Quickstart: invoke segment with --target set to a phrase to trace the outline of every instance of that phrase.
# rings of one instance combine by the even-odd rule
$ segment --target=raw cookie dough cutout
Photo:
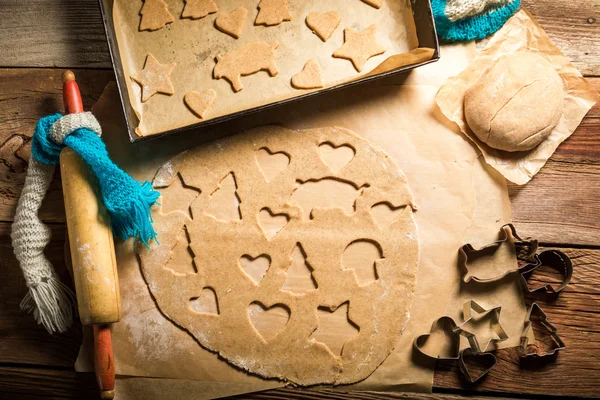
[[[358,32],[350,28],[345,29],[344,33],[345,37],[345,41],[342,47],[337,50],[333,53],[333,57],[347,59],[351,61],[358,72],[362,71],[367,61],[374,56],[382,54],[386,51],[386,48],[378,43],[376,39],[376,25],[371,25],[362,32]]]
[[[312,12],[307,16],[306,21],[307,26],[324,42],[328,40],[337,28],[341,21],[341,17],[339,13],[335,11],[329,11],[331,12],[324,13]]]
[[[297,89],[312,89],[325,87],[324,86],[321,67],[318,61],[314,59],[310,59],[305,65],[302,71],[294,75],[291,80],[292,86]]]
[[[380,9],[380,8],[382,5],[384,0],[361,0],[365,3],[375,8]]]
[[[288,8],[287,0],[261,0],[258,6],[259,12],[255,21],[255,25],[262,25],[271,26],[278,25],[284,21],[291,21],[292,17]]]
[[[203,18],[210,14],[217,13],[218,9],[217,5],[215,4],[213,0],[185,0],[185,6],[182,13],[182,18],[199,19]]]
[[[182,211],[173,210],[169,198],[152,209],[159,240],[148,247],[137,246],[145,281],[161,312],[170,320],[193,336],[203,347],[217,353],[231,364],[262,377],[275,378],[301,385],[354,383],[367,377],[387,358],[402,334],[408,320],[416,278],[419,246],[416,226],[413,217],[414,204],[403,174],[384,152],[349,130],[334,127],[297,131],[276,127],[263,127],[184,152],[170,161],[156,173],[153,186],[162,192],[181,181],[198,195],[191,204],[191,220],[187,214],[187,201],[181,204]],[[384,226],[378,225],[371,212],[373,207],[383,203],[404,211],[388,218]],[[189,267],[168,268],[181,241]],[[332,154],[342,157],[343,161],[321,161],[320,149],[325,144],[336,150]],[[265,179],[266,159],[274,157],[278,168]]]
[[[142,93],[142,102],[145,102],[157,93],[168,95],[174,95],[174,89],[170,79],[171,74],[176,65],[175,63],[164,64],[160,64],[152,54],[148,54],[145,63],[144,68],[131,76],[131,79],[138,83],[140,85]]]
[[[208,89],[202,92],[190,91],[185,95],[184,100],[189,109],[200,118],[204,119],[207,113],[212,106],[216,97],[216,92],[212,89]]]
[[[238,92],[242,90],[241,76],[246,76],[251,75],[263,70],[268,72],[271,77],[277,76],[279,72],[275,62],[275,51],[279,46],[279,42],[274,42],[272,45],[266,42],[252,42],[244,45],[223,55],[216,55],[217,63],[214,68],[213,75],[215,79],[225,78],[230,82],[234,91]]]
[[[147,30],[152,31],[158,30],[170,23],[174,22],[174,17],[169,11],[167,3],[162,0],[145,0],[140,11],[141,19],[139,29],[141,31]]]
[[[244,28],[246,19],[248,12],[244,7],[240,7],[229,13],[219,13],[215,21],[215,25],[218,30],[231,36],[237,39],[239,39]]]

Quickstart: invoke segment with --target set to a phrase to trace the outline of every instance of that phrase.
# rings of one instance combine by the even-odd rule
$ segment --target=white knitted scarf
[[[19,306],[25,311],[32,312],[37,322],[45,327],[50,333],[63,332],[72,324],[73,316],[74,295],[70,288],[60,281],[51,263],[44,255],[44,249],[50,240],[51,236],[50,229],[38,218],[38,211],[52,179],[56,165],[47,165],[36,160],[31,156],[24,185],[17,207],[12,228],[11,237],[14,252],[22,270],[29,290]],[[85,127],[101,135],[101,129],[97,119],[89,112],[84,113],[70,114],[63,117],[54,124],[49,134],[50,139],[58,144],[62,144],[66,136],[77,129]]]

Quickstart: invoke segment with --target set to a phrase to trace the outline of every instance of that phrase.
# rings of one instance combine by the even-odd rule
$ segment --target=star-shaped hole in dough
[[[193,217],[191,209],[191,205],[198,197],[202,192],[198,189],[186,184],[182,176],[178,173],[172,183],[168,187],[160,189],[159,190],[161,194],[161,200],[158,200],[161,204],[163,214],[167,214],[174,211],[180,211],[186,214],[191,220]]]
[[[358,72],[362,71],[366,62],[372,57],[382,54],[386,51],[385,47],[376,42],[376,26],[372,25],[360,33],[350,28],[345,29],[344,33],[345,37],[345,41],[342,47],[337,50],[333,53],[333,57],[347,59],[351,61]]]
[[[169,95],[174,95],[174,89],[170,79],[170,75],[175,67],[176,63],[160,64],[152,54],[148,54],[145,63],[144,68],[131,76],[131,79],[136,82],[141,86],[142,94],[142,102],[145,102],[153,96],[158,93]]]

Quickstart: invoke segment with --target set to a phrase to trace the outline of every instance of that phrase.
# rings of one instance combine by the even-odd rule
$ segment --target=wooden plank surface
[[[50,336],[17,307],[27,289],[10,246],[10,224],[23,181],[30,150],[29,143],[35,121],[41,116],[62,109],[60,69],[30,67],[111,68],[97,0],[32,0],[26,3],[15,0],[0,1],[0,171],[0,279],[4,282],[0,287],[0,399],[29,398],[85,399],[98,398],[94,378],[89,374],[74,374],[72,367],[81,338],[81,327],[77,326],[66,334]],[[343,393],[339,391],[282,389],[243,397],[258,399],[312,398],[377,399],[381,398],[458,400],[464,394],[484,399],[486,395],[515,397],[519,394],[592,397],[600,395],[600,325],[597,321],[600,310],[600,278],[597,273],[600,255],[600,107],[598,104],[584,120],[574,135],[561,146],[541,172],[528,184],[522,187],[509,185],[515,222],[521,234],[537,237],[546,243],[557,245],[574,258],[575,270],[572,284],[555,300],[529,295],[528,301],[539,301],[568,347],[546,365],[535,367],[520,360],[514,349],[498,352],[498,364],[488,377],[476,385],[467,385],[454,364],[441,363],[435,375],[433,398],[409,394]],[[600,8],[595,0],[523,0],[522,4],[529,9],[564,53],[586,76],[597,76],[590,81],[600,90]],[[60,183],[57,176],[45,201],[41,216],[51,227],[53,236],[47,254],[65,281],[69,281],[64,263],[64,214]],[[113,74],[109,69],[77,70],[86,109],[91,106]]]
[[[0,67],[30,67],[111,68],[102,21],[97,0],[62,1],[58,0],[28,0],[25,7],[22,0],[2,0],[0,10],[0,55]],[[549,35],[563,52],[587,76],[600,76],[600,61],[597,56],[600,52],[600,7],[595,7],[596,0],[523,0],[522,5],[530,10],[538,19]]]

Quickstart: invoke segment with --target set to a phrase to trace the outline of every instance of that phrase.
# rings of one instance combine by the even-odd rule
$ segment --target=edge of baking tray
[[[421,66],[438,61],[440,57],[439,45],[430,0],[410,0],[415,24],[419,48],[429,48],[434,50],[431,59],[421,62],[407,65],[379,74],[358,79],[358,80],[337,85],[317,91],[303,94],[287,99],[218,117],[209,120],[147,136],[139,136],[135,131],[139,120],[130,103],[127,83],[121,65],[122,65],[114,28],[114,23],[112,17],[112,10],[115,0],[98,0],[100,7],[112,63],[115,74],[123,112],[125,117],[130,142],[138,142],[161,137],[185,131],[213,125],[307,98],[366,83],[389,76],[400,74]]]
[[[138,136],[135,132],[136,126],[133,126],[131,121],[138,121],[138,118],[130,104],[129,99],[129,91],[121,65],[122,64],[115,34],[114,24],[112,16],[112,11],[114,0],[98,0],[99,4],[109,51],[112,65],[116,78],[117,87],[121,101],[121,106],[130,138],[130,142],[134,142],[133,136]]]

